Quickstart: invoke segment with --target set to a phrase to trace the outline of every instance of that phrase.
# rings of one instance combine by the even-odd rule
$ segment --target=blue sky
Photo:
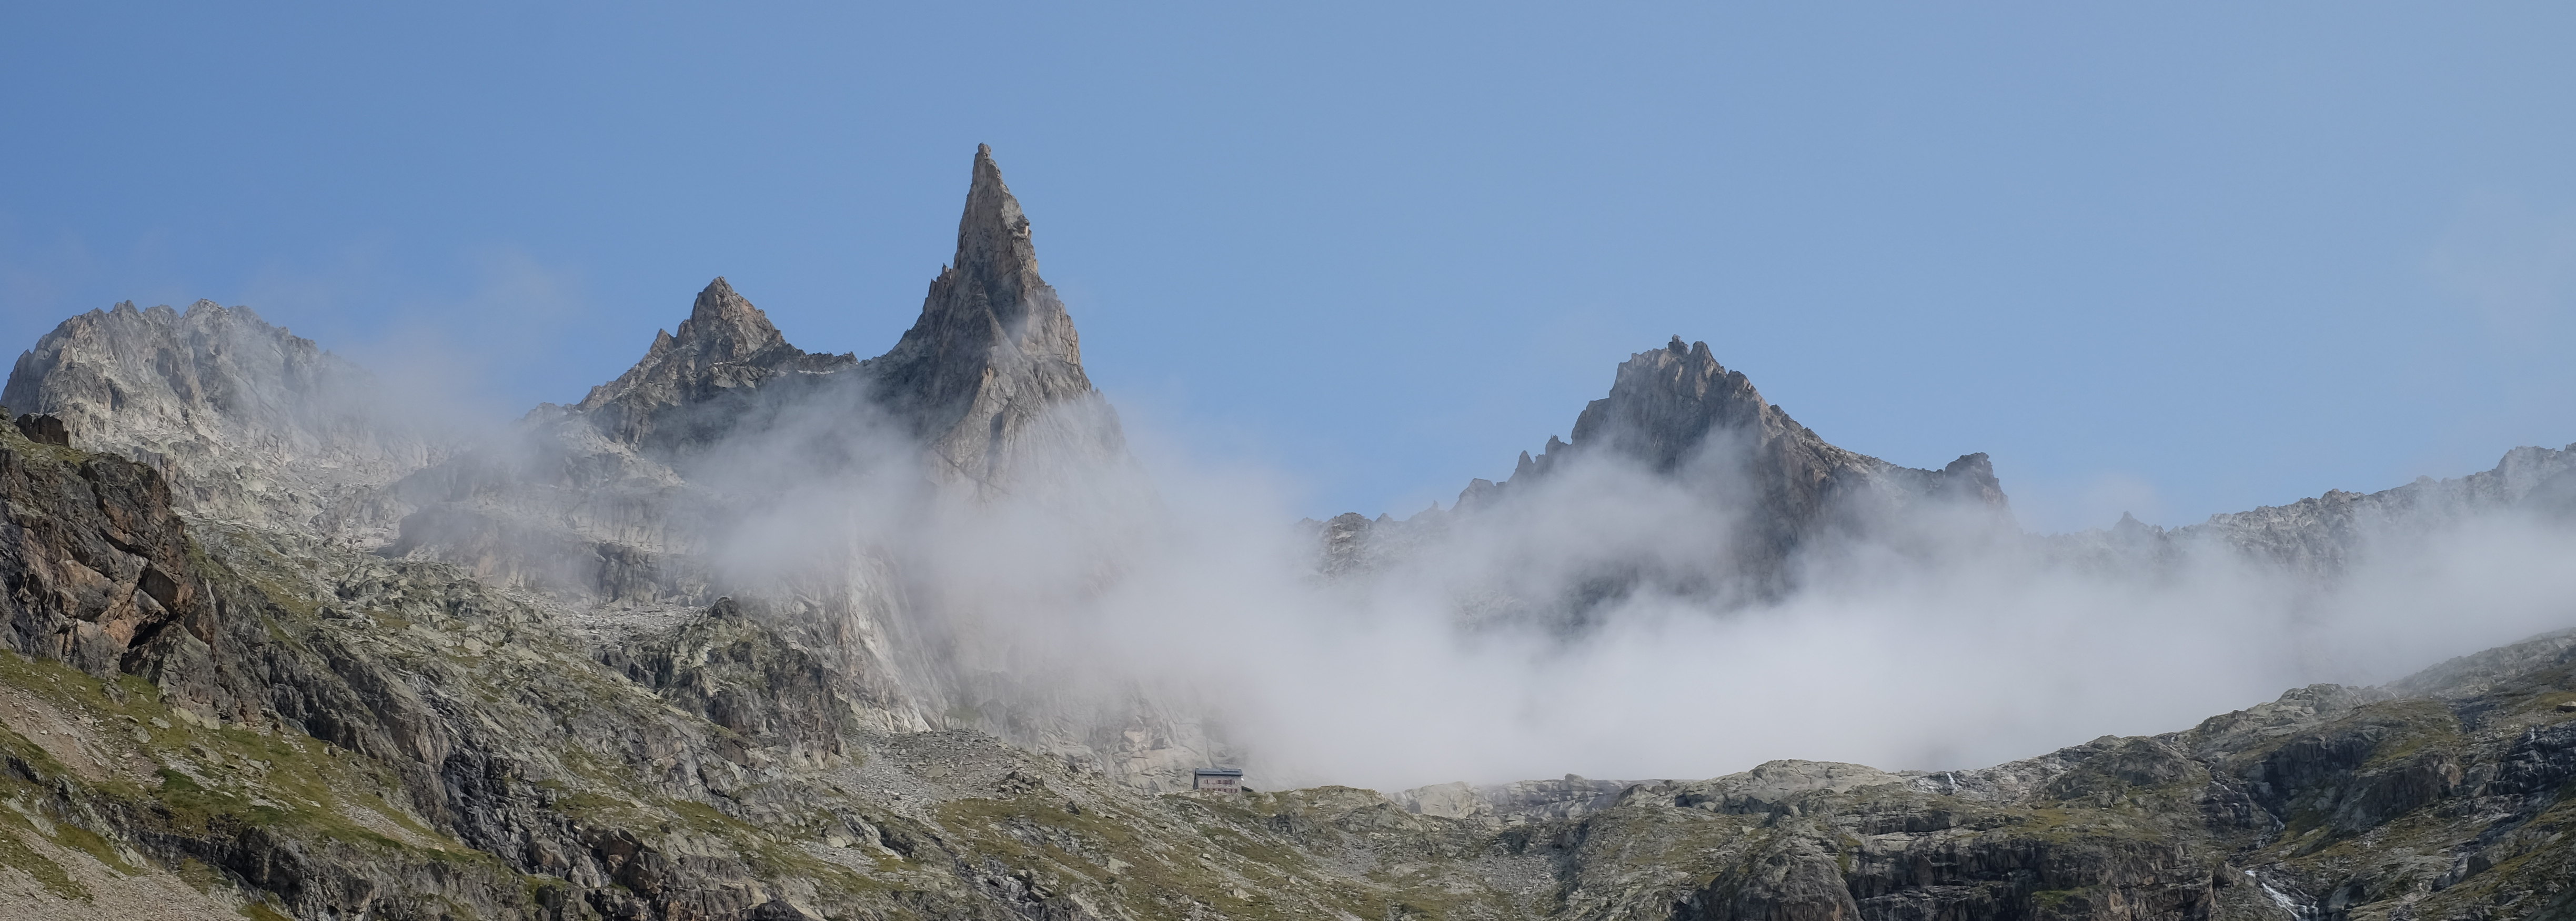
[[[1130,417],[1205,455],[1284,471],[1308,514],[1416,509],[1563,433],[1623,357],[1678,335],[1701,341],[1829,441],[1915,467],[1987,450],[2028,525],[2105,525],[2125,508],[2166,525],[2339,488],[2366,490],[2486,468],[2510,446],[2576,442],[2576,54],[2576,6],[2532,4],[1297,5],[1292,9],[1044,5],[512,6],[15,4],[0,19],[0,344],[21,349],[64,316],[119,301],[246,304],[334,349],[389,365],[427,355],[470,369],[472,395],[498,408],[571,400],[624,368],[721,273],[807,349],[880,353],[909,323],[948,251],[974,145],[990,142],[1032,217],[1047,275],[1074,309],[1092,375]]]

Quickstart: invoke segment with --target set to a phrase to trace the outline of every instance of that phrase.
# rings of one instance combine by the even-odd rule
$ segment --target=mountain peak
[[[727,361],[743,361],[788,344],[783,336],[764,314],[730,286],[725,278],[718,276],[696,296],[690,317],[679,325],[673,337],[672,347],[690,355],[699,364]]]
[[[600,430],[621,442],[669,447],[709,439],[730,421],[725,412],[716,410],[682,412],[683,418],[670,416],[684,407],[747,391],[787,369],[825,370],[848,359],[809,355],[791,345],[765,315],[719,276],[697,294],[689,317],[670,332],[658,331],[642,360],[614,380],[593,388],[576,408],[591,415]]]
[[[1720,365],[1703,341],[1692,346],[1676,335],[1661,349],[1634,354],[1618,367],[1610,395],[1587,405],[1575,423],[1571,441],[1589,451],[1608,449],[1634,458],[1662,473],[1678,469],[1713,430],[1760,431],[1773,410],[1745,376]],[[1770,427],[1794,426],[1784,415]]]
[[[887,354],[873,361],[887,405],[910,420],[916,435],[942,459],[944,472],[989,485],[1010,459],[1021,430],[1060,404],[1099,401],[1080,363],[1079,342],[1070,316],[1054,290],[1040,276],[1028,219],[1002,177],[987,145],[978,145],[952,263],[932,282],[917,322]],[[1095,431],[1075,438],[1109,452],[1124,451],[1114,420],[1103,419]]]
[[[1051,297],[1033,298],[1025,296],[1029,289],[1046,287],[1040,278],[1028,219],[1004,181],[987,145],[980,145],[973,166],[968,197],[960,220],[952,269],[972,274],[990,294],[990,305],[1004,332],[1016,340],[1027,332],[1030,315],[1052,306],[1054,315],[1062,315],[1061,304]],[[1069,320],[1063,325],[1070,334]]]
[[[1520,453],[1511,476],[1501,483],[1472,481],[1454,506],[1462,512],[1488,507],[1521,495],[1545,496],[1531,489],[1571,463],[1613,462],[1637,466],[1721,507],[1743,511],[1732,541],[1718,555],[1685,572],[1621,574],[1618,579],[1667,579],[1667,590],[1702,591],[1715,581],[1734,581],[1748,598],[1778,597],[1795,574],[1791,558],[1802,546],[1839,530],[1864,529],[1878,517],[1926,502],[1956,502],[2000,512],[2008,505],[1987,454],[1966,454],[1938,470],[1905,468],[1832,445],[1763,397],[1747,377],[1718,363],[1707,343],[1673,336],[1663,346],[1634,354],[1618,366],[1609,394],[1588,404],[1575,421],[1570,443],[1551,436],[1543,454]]]
[[[979,145],[952,261],[933,282],[919,319],[886,358],[896,364],[912,363],[934,356],[998,348],[1028,359],[1057,366],[1080,392],[1091,389],[1080,367],[1078,341],[1069,315],[1053,289],[1040,277],[1028,219],[1002,177],[988,146]],[[973,382],[960,378],[939,380],[926,400],[935,403],[954,399]]]

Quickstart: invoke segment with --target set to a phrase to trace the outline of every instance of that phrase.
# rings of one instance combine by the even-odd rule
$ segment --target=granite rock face
[[[213,639],[206,596],[193,577],[182,527],[165,481],[145,467],[113,456],[92,455],[22,437],[0,440],[0,532],[0,591],[8,595],[7,648],[68,663],[93,674],[113,674],[143,656],[166,655],[175,643],[181,648]]]
[[[364,508],[369,489],[444,458],[448,448],[390,404],[367,371],[261,319],[252,309],[199,301],[182,313],[164,305],[138,311],[131,302],[69,318],[19,357],[0,396],[0,404],[58,419],[76,447],[137,458],[165,474],[181,507],[201,515],[371,539],[392,523]]]

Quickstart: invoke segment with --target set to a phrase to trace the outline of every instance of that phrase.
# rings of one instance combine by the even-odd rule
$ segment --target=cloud
[[[2508,512],[2370,534],[2345,574],[2321,580],[2211,544],[2181,543],[2163,555],[2024,533],[1989,515],[1934,507],[1875,520],[1848,539],[1814,542],[1797,559],[1794,592],[1726,591],[1743,507],[1723,468],[1670,477],[1584,454],[1479,513],[1419,519],[1381,570],[1337,579],[1317,575],[1315,533],[1294,523],[1295,476],[1237,454],[1216,461],[1188,453],[1193,440],[1128,419],[1139,461],[1029,446],[1045,474],[978,499],[932,487],[905,421],[886,417],[847,373],[819,377],[760,415],[727,414],[731,435],[666,460],[692,484],[686,491],[613,460],[632,479],[541,514],[587,518],[622,541],[700,555],[721,591],[766,596],[845,649],[860,681],[899,681],[934,707],[972,713],[1024,741],[1116,748],[1120,730],[1185,734],[1183,723],[1216,727],[1231,747],[1180,739],[1181,757],[1246,756],[1258,787],[1345,783],[1391,790],[1453,780],[1492,782],[1575,773],[1620,779],[1713,777],[1777,758],[1847,760],[1892,769],[1976,768],[2111,734],[2170,732],[2311,682],[2378,683],[2451,656],[2576,623],[2576,538],[2562,522]],[[421,314],[454,330],[554,309],[580,316],[576,284],[528,263],[501,261],[480,293]],[[518,359],[526,344],[424,351],[406,341],[425,381]],[[2153,514],[2151,491],[2116,477],[2085,486],[2071,502],[2096,524],[2124,509]],[[548,477],[597,465],[530,456],[524,466]]]
[[[2102,735],[2170,732],[2311,682],[2370,683],[2549,628],[2576,625],[2576,576],[2550,563],[2576,553],[2576,536],[2559,524],[2514,514],[2471,518],[2425,533],[2392,533],[2367,545],[2348,576],[2323,582],[2210,545],[2184,545],[2175,558],[2083,562],[2054,542],[1974,520],[1890,522],[1872,539],[1807,556],[1801,590],[1757,605],[1723,593],[1643,590],[1603,603],[1578,626],[1510,613],[1548,609],[1617,563],[1685,573],[1723,557],[1733,515],[1721,491],[1604,462],[1543,481],[1520,501],[1422,537],[1394,566],[1372,576],[1325,580],[1313,574],[1313,534],[1289,525],[1287,476],[1234,461],[1210,465],[1176,452],[1181,440],[1146,432],[1146,470],[1062,461],[1054,491],[921,510],[871,493],[790,485],[841,474],[756,464],[754,478],[798,499],[794,509],[757,525],[795,544],[822,522],[869,521],[859,529],[901,549],[923,616],[942,620],[977,667],[1006,671],[1062,709],[1109,711],[1138,687],[1213,716],[1268,787],[1333,782],[1394,789],[1458,779],[1489,782],[1572,773],[1619,778],[1716,776],[1778,757],[1847,760],[1893,769],[1963,769],[2028,756]]]

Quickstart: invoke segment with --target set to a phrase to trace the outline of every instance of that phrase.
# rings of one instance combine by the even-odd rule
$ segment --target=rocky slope
[[[108,917],[147,899],[169,915],[340,918],[2544,918],[2576,916],[2576,631],[2556,634],[2446,664],[2385,688],[2313,687],[2161,737],[2111,738],[1980,771],[1890,773],[1854,765],[1787,761],[1704,781],[1548,781],[1494,789],[1428,788],[1394,798],[1339,787],[1223,798],[1141,794],[1083,766],[973,733],[873,731],[818,660],[730,601],[608,651],[589,649],[539,606],[439,564],[390,560],[291,535],[181,520],[151,468],[0,432],[0,568],[10,623],[0,680],[0,895],[14,917]]]

